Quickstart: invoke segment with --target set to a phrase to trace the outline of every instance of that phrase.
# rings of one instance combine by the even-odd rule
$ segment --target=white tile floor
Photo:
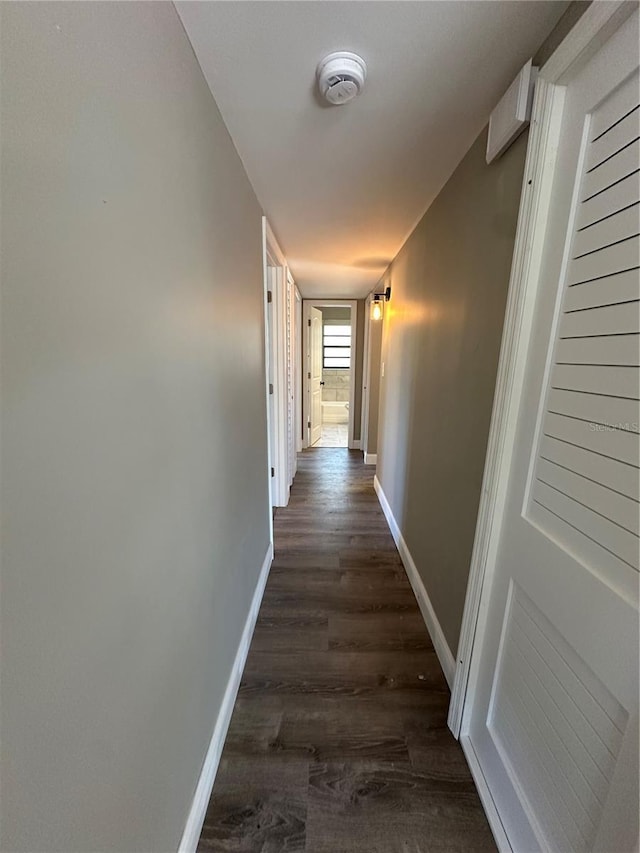
[[[322,434],[320,440],[313,446],[318,447],[348,447],[348,424],[339,424],[331,423],[322,425]]]

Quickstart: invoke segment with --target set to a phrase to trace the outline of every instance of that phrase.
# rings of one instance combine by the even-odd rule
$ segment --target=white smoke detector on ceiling
[[[338,51],[327,55],[319,64],[317,70],[318,85],[321,94],[331,105],[339,105],[347,103],[361,93],[366,78],[367,70],[365,61],[356,54],[344,51]]]

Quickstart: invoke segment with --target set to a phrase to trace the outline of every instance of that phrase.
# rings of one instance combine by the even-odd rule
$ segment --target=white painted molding
[[[275,272],[272,283],[273,329],[274,340],[271,341],[271,356],[273,360],[275,431],[274,442],[276,449],[276,456],[272,464],[275,469],[276,493],[277,497],[276,506],[287,507],[290,496],[288,427],[288,401],[289,391],[287,357],[287,336],[288,332],[287,303],[288,278],[286,266],[274,267]]]
[[[584,13],[544,65],[542,72],[547,81],[558,84],[565,84],[568,78],[574,76],[578,69],[584,65],[637,8],[637,3],[626,0],[595,0]]]
[[[274,426],[271,419],[269,387],[270,380],[269,369],[270,349],[268,292],[269,284],[268,280],[267,257],[268,235],[270,231],[266,216],[262,215],[262,250],[263,272],[263,308],[264,352],[265,390],[265,399],[267,434],[267,465],[264,474],[266,479],[269,498],[267,509],[267,516],[269,531],[269,540],[273,549],[274,538],[273,519],[273,498],[270,477],[270,470],[273,462],[272,458],[271,439]]]
[[[374,487],[384,514],[395,542],[416,598],[439,661],[448,684],[451,690],[455,672],[455,659],[449,647],[426,589],[402,534],[376,474],[374,478]]]
[[[359,439],[357,440],[353,440],[349,446],[349,449],[361,449],[361,440]]]
[[[178,853],[195,853],[215,779],[241,679],[273,557],[273,548],[270,544],[264,559],[240,642],[201,772],[178,851]]]
[[[365,451],[364,454],[364,465],[377,465],[377,454],[373,453],[369,453]]]
[[[288,425],[287,421],[289,400],[287,353],[288,320],[287,315],[287,298],[290,278],[285,258],[270,227],[268,220],[262,216],[264,297],[266,396],[269,459],[266,473],[268,478],[272,466],[275,472],[273,482],[269,481],[270,499],[272,506],[286,506],[289,500],[290,490],[289,471],[290,467]],[[269,290],[272,295],[270,308],[267,297]],[[270,380],[273,385],[273,395],[269,393]]]
[[[280,247],[279,241],[278,241],[265,215],[263,217],[266,243],[269,255],[274,266],[287,266],[287,261],[285,256]]]
[[[513,442],[520,403],[540,272],[564,102],[564,84],[569,73],[573,74],[637,6],[633,3],[595,0],[539,72],[531,118],[531,125],[509,287],[481,496],[457,656],[456,672],[449,712],[448,725],[456,738],[465,732],[478,675],[478,656],[485,630],[491,584],[493,577],[513,451]]]
[[[297,469],[297,454],[301,452],[303,448],[302,435],[302,392],[303,380],[302,337],[302,297],[297,286],[294,285],[295,301],[295,415],[296,447],[296,471]]]
[[[510,844],[480,765],[470,740],[467,736],[461,736],[460,741],[484,810],[495,840],[499,853],[513,853],[513,849]]]

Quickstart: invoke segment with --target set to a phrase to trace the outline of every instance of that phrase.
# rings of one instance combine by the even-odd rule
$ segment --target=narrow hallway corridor
[[[198,849],[204,851],[347,853],[420,853],[495,850],[494,842],[463,754],[446,725],[449,691],[373,488],[373,468],[364,466],[361,452],[324,448],[303,452],[287,509],[278,509],[275,520],[275,555]]]

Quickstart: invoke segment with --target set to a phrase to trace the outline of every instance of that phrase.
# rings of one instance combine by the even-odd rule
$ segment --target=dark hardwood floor
[[[363,466],[362,453],[321,447],[302,453],[288,508],[276,511],[274,559],[198,849],[247,853],[307,852],[312,853],[432,853],[439,851],[495,851],[495,845],[460,746],[446,727],[449,691],[373,488],[373,468]]]

